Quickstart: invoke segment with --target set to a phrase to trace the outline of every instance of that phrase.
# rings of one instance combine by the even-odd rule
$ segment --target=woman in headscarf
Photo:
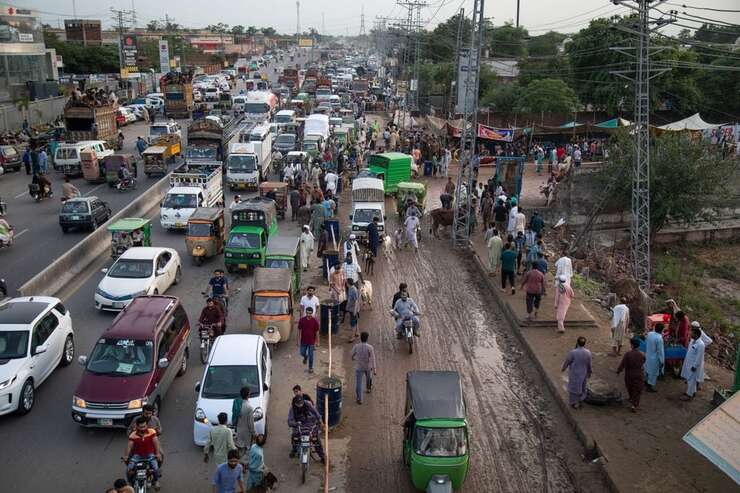
[[[564,333],[565,331],[564,323],[567,312],[574,297],[574,292],[567,277],[564,275],[560,275],[557,280],[556,286],[554,304],[555,302],[556,315],[558,326],[557,333]]]

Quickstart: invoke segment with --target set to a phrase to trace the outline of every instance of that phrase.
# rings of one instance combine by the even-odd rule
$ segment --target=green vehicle
[[[412,371],[407,373],[407,378],[403,449],[404,464],[409,468],[413,486],[418,490],[441,492],[451,492],[462,487],[469,468],[468,425],[466,418],[466,408],[462,392],[460,377],[458,373],[453,371]]]
[[[264,266],[266,268],[280,268],[289,269],[292,273],[292,284],[295,297],[300,291],[301,268],[299,248],[300,240],[298,237],[288,237],[275,235],[270,237],[268,240]]]
[[[133,246],[151,246],[151,225],[149,220],[144,218],[122,218],[109,225],[107,229],[111,234],[111,257],[116,259],[128,249]]]
[[[425,206],[426,188],[424,184],[419,182],[402,182],[397,185],[396,202],[396,207],[398,215],[402,218],[405,216],[406,209],[410,201],[414,202],[421,213],[424,214]]]
[[[302,146],[302,151],[308,153],[312,158],[316,158],[321,152],[321,144],[322,140],[320,136],[316,135],[309,135],[304,138]]]
[[[410,181],[411,175],[411,167],[412,157],[406,154],[394,152],[371,155],[368,162],[368,170],[384,181],[385,194],[396,193],[398,183]]]
[[[233,272],[240,269],[264,265],[268,239],[278,231],[276,206],[274,200],[257,197],[248,201],[242,201],[231,210],[231,228],[224,251],[225,263],[228,272]]]
[[[340,128],[336,128],[334,131],[334,136],[337,140],[340,145],[343,146],[347,144],[349,140],[349,134],[346,129]]]

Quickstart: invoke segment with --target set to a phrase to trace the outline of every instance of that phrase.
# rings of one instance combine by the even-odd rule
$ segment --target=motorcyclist
[[[69,177],[65,176],[64,183],[62,186],[62,202],[73,198],[79,197],[81,194],[79,190],[71,183]]]
[[[228,304],[229,288],[229,283],[227,278],[226,278],[222,269],[216,269],[214,272],[214,276],[208,282],[211,293],[211,297],[220,299],[224,303]]]
[[[129,186],[131,178],[131,174],[127,167],[122,163],[119,169],[118,174],[119,181],[122,186]]]
[[[47,196],[51,196],[51,183],[47,177],[38,173],[34,173],[32,179],[32,184],[38,185],[40,195],[43,197]]]
[[[396,320],[396,330],[399,338],[403,337],[402,331],[402,327],[404,319],[410,318],[412,319],[414,335],[419,335],[419,321],[418,316],[420,312],[415,302],[408,295],[408,291],[402,291],[401,296],[395,303],[393,309],[393,314]]]
[[[225,327],[225,317],[220,305],[215,302],[213,298],[208,298],[206,306],[202,310],[198,321],[203,326],[211,326],[214,333],[214,338],[223,335]]]
[[[12,243],[14,232],[13,227],[4,219],[0,217],[0,246],[5,245],[10,246]]]
[[[392,310],[395,306],[396,301],[401,298],[403,291],[408,292],[408,287],[406,283],[400,283],[399,286],[398,290],[399,291],[394,294],[391,306]]]
[[[405,213],[405,217],[414,216],[421,218],[422,214],[416,204],[415,200],[411,198],[407,198],[406,201],[407,205]]]
[[[162,435],[162,430],[161,423],[157,416],[154,415],[154,406],[151,404],[145,404],[142,408],[142,412],[141,416],[145,417],[147,420],[147,426],[150,428],[155,430],[158,436]],[[128,428],[129,435],[136,431],[136,419],[132,419],[132,421]]]
[[[322,463],[326,462],[320,436],[322,425],[321,417],[311,402],[305,401],[302,395],[294,395],[288,417],[288,424],[292,431],[291,437],[292,445],[291,453],[288,455],[292,458],[296,457],[300,440],[300,434],[299,427],[303,430],[312,430],[311,432],[316,438],[315,449],[320,458]]]
[[[127,475],[131,480],[135,466],[139,462],[144,461],[148,462],[152,472],[153,482],[153,487],[158,491],[160,487],[159,480],[159,470],[158,463],[162,458],[159,441],[155,430],[148,427],[147,420],[144,416],[140,416],[136,419],[135,432],[128,435],[128,442],[126,452],[123,459],[127,464]]]

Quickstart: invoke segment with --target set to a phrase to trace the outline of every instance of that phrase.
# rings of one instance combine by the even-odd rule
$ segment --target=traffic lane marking
[[[13,236],[14,240],[15,240],[30,230],[31,229],[27,228],[18,233]]]

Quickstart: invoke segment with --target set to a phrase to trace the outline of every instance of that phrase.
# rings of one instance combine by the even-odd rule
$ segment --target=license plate
[[[123,308],[124,304],[121,302],[114,302],[113,304],[113,308]]]
[[[242,269],[246,269],[247,268],[247,264],[238,264],[238,268]]]
[[[75,216],[77,215],[73,216],[72,215],[72,220],[75,220],[76,221],[80,219],[80,216]]]
[[[97,424],[100,426],[112,426],[113,424],[113,419],[105,418],[100,418],[97,420]]]
[[[184,224],[180,222],[177,222],[176,221],[175,226],[179,228],[184,226]]]

